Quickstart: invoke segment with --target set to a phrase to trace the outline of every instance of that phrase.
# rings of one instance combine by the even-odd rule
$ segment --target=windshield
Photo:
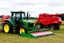
[[[22,19],[26,18],[25,17],[24,13],[22,13]]]
[[[16,14],[16,18],[20,18],[20,14],[18,14],[20,13]]]
[[[17,18],[17,19],[21,18],[22,15],[22,19],[25,19],[25,13],[20,13],[22,14],[19,13],[17,13],[12,16]]]

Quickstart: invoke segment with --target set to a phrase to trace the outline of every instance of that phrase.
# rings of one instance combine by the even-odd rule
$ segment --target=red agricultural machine
[[[53,16],[57,16],[58,15],[54,15],[44,14],[39,14],[39,16],[37,20],[36,26],[39,28],[48,27],[52,30],[59,30],[60,29],[60,25],[62,21],[61,18],[57,17],[53,17]],[[59,14],[59,16],[60,16],[60,15]]]
[[[61,17],[63,15],[61,14],[55,13],[57,14],[55,14],[43,13],[43,16],[50,17]]]
[[[3,15],[2,18],[2,22],[6,21],[5,20],[10,18],[10,16],[8,15]]]
[[[43,13],[43,16],[48,17],[60,17],[63,21],[64,19],[64,13],[59,13],[61,14],[57,13],[55,14]]]

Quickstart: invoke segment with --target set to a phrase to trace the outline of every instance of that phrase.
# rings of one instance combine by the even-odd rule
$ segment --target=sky
[[[11,15],[11,13],[9,12],[14,11],[25,11],[25,12],[29,11],[29,13],[30,13],[32,17],[38,17],[40,13],[64,13],[64,0],[0,0],[0,15]]]

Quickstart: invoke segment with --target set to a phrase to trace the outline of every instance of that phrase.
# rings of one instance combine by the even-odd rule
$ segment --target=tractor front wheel
[[[26,28],[24,27],[20,27],[19,31],[19,35],[22,35],[22,33],[26,33],[27,35],[28,32]]]

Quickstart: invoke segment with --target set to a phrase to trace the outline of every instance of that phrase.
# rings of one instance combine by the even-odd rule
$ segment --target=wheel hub
[[[19,32],[21,33],[19,34],[25,33],[25,31],[22,27]]]
[[[9,26],[10,25],[6,24],[4,26],[4,32],[7,33],[9,32]]]

